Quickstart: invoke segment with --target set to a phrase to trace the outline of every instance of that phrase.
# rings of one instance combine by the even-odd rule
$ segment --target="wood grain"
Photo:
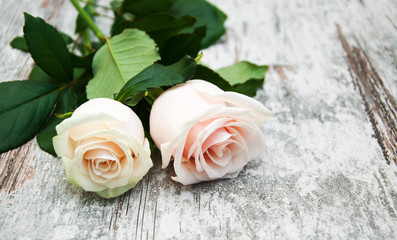
[[[338,32],[338,36],[347,55],[349,67],[351,68],[354,80],[365,105],[367,114],[370,120],[378,142],[382,149],[385,160],[389,165],[392,160],[397,165],[397,115],[397,106],[393,97],[385,86],[377,71],[361,47],[349,46],[348,42],[343,34],[340,26],[336,24]]]
[[[0,239],[246,239],[397,239],[397,168],[396,159],[397,33],[396,29],[397,2],[392,0],[369,1],[365,0],[338,1],[286,0],[246,0],[234,1],[210,0],[228,14],[227,33],[218,44],[204,51],[202,62],[216,69],[241,60],[270,65],[264,88],[259,91],[256,98],[273,111],[273,115],[261,128],[266,140],[267,149],[263,156],[250,162],[236,179],[207,182],[189,186],[183,186],[171,180],[172,168],[162,169],[158,152],[153,155],[154,166],[136,187],[118,198],[106,200],[66,182],[61,161],[41,151],[34,139],[22,147],[0,155]],[[42,17],[66,33],[72,34],[76,13],[68,1],[57,0],[31,1],[27,0],[11,1],[0,0],[1,7],[0,22],[4,27],[0,29],[0,81],[25,78],[31,69],[32,61],[29,56],[12,49],[8,45],[14,36],[22,34],[23,11]],[[107,33],[110,19],[98,18]]]
[[[13,191],[17,190],[22,187],[25,181],[34,177],[34,168],[28,165],[32,157],[32,142],[30,142],[18,148],[2,154],[0,156],[0,193],[4,193],[8,194]]]

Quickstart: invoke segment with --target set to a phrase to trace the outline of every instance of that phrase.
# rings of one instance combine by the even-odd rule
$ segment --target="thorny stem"
[[[105,36],[97,26],[95,23],[87,13],[80,5],[78,2],[78,0],[70,0],[70,1],[76,9],[81,15],[98,38],[101,42],[105,43]]]

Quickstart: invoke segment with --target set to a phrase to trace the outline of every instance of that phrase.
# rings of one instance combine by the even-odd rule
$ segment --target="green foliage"
[[[7,151],[20,145],[26,142],[35,136],[35,135],[46,120],[52,111],[55,103],[59,95],[59,90],[53,85],[46,83],[28,80],[26,81],[17,81],[0,83],[0,137],[3,141],[0,141],[0,152]]]
[[[128,105],[132,106],[136,105],[149,89],[156,88],[173,86],[173,85],[184,82],[191,78],[193,76],[197,66],[195,61],[190,57],[186,56],[176,63],[172,65],[166,66],[156,63],[145,69],[137,75],[129,80],[123,87],[118,94],[115,99]]]
[[[34,65],[34,66],[29,76],[29,80],[32,80],[46,82],[52,82],[56,81],[54,80],[43,71],[38,65]]]
[[[225,32],[224,22],[226,21],[227,17],[223,12],[213,5],[208,2],[204,0],[177,0],[169,10],[173,16],[178,17],[184,15],[190,15],[196,17],[197,20],[196,25],[184,31],[191,32],[195,28],[200,27],[205,25],[207,28],[207,32],[205,37],[202,43],[202,48],[206,48],[210,46],[216,42]]]
[[[71,82],[73,79],[73,69],[68,50],[62,37],[55,28],[45,22],[40,18],[36,18],[24,12],[25,17],[24,36],[30,53],[37,65],[50,76],[55,79],[62,82]]]
[[[190,57],[195,58],[202,47],[201,46],[203,38],[205,37],[206,28],[207,27],[203,26],[198,28],[192,33],[186,33],[177,35],[168,40],[160,50],[161,62],[165,64],[171,64],[177,61],[184,56],[187,55],[192,56]]]
[[[114,93],[118,92],[128,80],[159,59],[159,58],[154,41],[144,32],[136,29],[126,29],[123,33],[109,39],[105,45],[98,50],[94,57],[92,66],[94,77],[87,85],[87,95],[88,99],[103,97],[112,98]]]
[[[216,72],[209,68],[202,65],[198,65],[196,72],[193,78],[196,79],[200,79],[205,80],[212,83],[220,88],[225,91],[232,91],[247,95],[251,97],[255,96],[258,88],[262,87],[264,82],[264,78],[260,79],[246,79],[245,81],[238,84],[232,84],[223,78]]]
[[[17,36],[10,42],[10,46],[16,49],[20,50],[24,52],[29,52],[28,46],[27,46],[25,38],[22,36]],[[73,42],[73,40],[70,36],[65,33],[61,32],[58,33],[60,34],[67,45]]]
[[[90,54],[83,57],[72,54],[70,55],[73,67],[78,68],[83,68],[87,69],[91,68],[93,60],[94,54]]]
[[[197,28],[203,26],[207,26],[207,32],[202,44],[202,48],[207,48],[216,42],[225,32],[224,23],[227,17],[223,12],[213,5],[204,0],[125,0],[121,8],[123,12],[131,13],[139,18],[144,18],[156,13],[169,13],[177,18],[185,15],[189,15],[197,18],[197,21],[194,26],[184,29],[184,33],[191,33]],[[129,26],[131,22],[126,22],[118,19],[119,26],[114,29],[113,33],[116,34]]]
[[[79,13],[76,19],[75,26],[75,33],[79,33],[84,31],[89,28],[88,24],[85,20],[80,13]],[[92,5],[92,4],[87,3],[83,8],[86,13],[92,18],[94,17],[94,8]]]
[[[260,66],[246,61],[241,61],[243,62],[238,62],[230,66],[225,67],[217,70],[216,72],[222,77],[225,79],[232,85],[243,83],[247,81],[249,79],[264,79],[268,66],[262,65],[264,66]]]
[[[114,0],[110,2],[110,5],[113,11],[117,11],[120,7],[121,9],[122,3],[123,5],[123,0]]]
[[[60,99],[57,104],[54,112],[49,119],[44,128],[41,129],[37,136],[37,141],[41,149],[55,156],[56,154],[53,146],[52,139],[56,135],[56,131],[55,127],[63,121],[63,119],[56,117],[55,114],[64,113],[72,111],[77,108],[78,100],[78,96],[76,92],[72,89],[68,89],[66,93],[62,95]]]
[[[227,91],[235,91],[252,97],[263,84],[267,66],[260,66],[247,62],[242,62],[214,71],[209,68],[197,64],[202,55],[197,57],[198,53],[216,42],[225,32],[224,23],[227,15],[205,0],[113,0],[109,4],[115,16],[111,31],[113,38],[106,38],[92,20],[98,14],[96,0],[86,1],[85,7],[81,8],[77,1],[73,0],[73,5],[79,12],[75,22],[75,32],[78,36],[75,40],[66,34],[60,32],[40,18],[25,14],[24,36],[15,37],[10,44],[14,48],[30,53],[35,63],[28,80],[0,83],[0,136],[3,140],[0,144],[0,152],[4,152],[26,142],[38,133],[37,140],[41,148],[48,153],[55,155],[52,139],[56,134],[55,127],[63,120],[54,114],[70,113],[87,100],[100,97],[113,98],[129,106],[141,117],[146,132],[149,127],[149,115],[152,104],[163,91],[172,86],[194,78],[206,80]],[[91,29],[101,42],[92,41]]]
[[[124,20],[119,24],[114,26],[112,30],[112,35],[116,35],[120,33],[127,28],[136,28],[146,32],[160,47],[164,44],[164,42],[184,29],[192,26],[196,23],[196,18],[191,16],[183,16],[176,18],[167,13],[160,13],[156,14],[153,14],[137,20],[135,21],[128,21]],[[119,17],[122,18],[123,14]]]
[[[28,48],[26,44],[25,38],[21,36],[19,36],[15,37],[10,43],[10,46],[14,48],[25,52],[29,52]]]
[[[123,13],[124,12],[128,12],[133,14],[139,17],[143,17],[154,13],[167,12],[168,10],[172,5],[175,1],[176,0],[124,0],[124,1],[121,8]]]

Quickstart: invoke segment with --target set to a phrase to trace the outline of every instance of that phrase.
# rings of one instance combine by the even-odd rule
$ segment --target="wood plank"
[[[397,73],[397,33],[396,28],[397,2],[392,0],[369,1],[365,0],[338,1],[282,0],[249,0],[233,1],[211,0],[228,14],[227,35],[215,46],[204,51],[203,62],[214,68],[225,66],[241,60],[271,65],[264,88],[258,92],[257,98],[275,113],[261,128],[266,139],[267,149],[262,158],[251,161],[236,179],[207,182],[191,186],[183,186],[171,180],[172,168],[161,169],[159,154],[154,155],[154,167],[134,189],[115,199],[104,200],[66,182],[61,161],[41,151],[34,140],[21,147],[0,155],[0,239],[24,238],[85,239],[288,239],[314,238],[363,239],[396,239],[397,211],[396,119]],[[32,60],[27,55],[11,49],[8,44],[14,36],[22,33],[22,10],[42,17],[67,33],[73,33],[75,13],[68,1],[2,1],[0,22],[4,28],[0,29],[0,81],[25,78],[31,68]]]

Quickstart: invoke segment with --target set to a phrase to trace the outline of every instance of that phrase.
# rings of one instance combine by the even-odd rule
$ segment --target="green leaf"
[[[24,36],[28,47],[32,57],[39,66],[50,76],[56,80],[64,82],[71,82],[73,79],[73,70],[68,50],[62,37],[55,28],[45,22],[40,18],[36,18],[24,12],[25,16]]]
[[[22,36],[16,36],[10,43],[11,47],[25,52],[29,52],[28,47],[27,47],[25,38]],[[73,42],[73,39],[68,35],[62,32],[59,32],[61,35],[66,44],[69,44]]]
[[[212,83],[220,88],[225,91],[232,91],[247,95],[248,96],[253,97],[256,95],[257,89],[263,86],[264,81],[263,77],[262,79],[250,79],[241,84],[231,85],[223,78],[217,73],[211,69],[202,65],[198,65],[197,68],[196,72],[193,78],[194,79],[200,79],[205,80],[211,83]]]
[[[230,90],[233,91],[244,94],[250,97],[255,97],[258,89],[262,87],[263,87],[264,81],[264,79],[252,79],[248,80],[244,83],[233,85],[233,88]]]
[[[5,152],[22,144],[34,137],[34,136],[46,120],[52,111],[59,94],[59,91],[56,90],[56,86],[50,84],[27,80],[29,81],[17,81],[0,83],[0,137],[3,141],[0,141],[0,152]]]
[[[87,68],[85,69],[91,68],[93,60],[94,54],[91,54],[84,56],[83,57],[72,54],[70,54],[71,59],[73,67],[82,68]]]
[[[222,77],[225,79],[232,85],[243,83],[247,81],[249,79],[264,79],[268,66],[264,65],[260,66],[246,61],[241,61],[243,62],[238,62],[230,66],[225,67],[217,70],[216,72]]]
[[[63,94],[56,106],[54,113],[50,118],[45,127],[41,129],[37,136],[37,140],[39,145],[41,149],[52,155],[56,156],[56,154],[53,145],[52,138],[57,135],[55,127],[64,120],[55,116],[54,114],[71,112],[77,108],[78,97],[76,93],[73,89],[69,89],[65,94]]]
[[[165,66],[157,63],[145,69],[137,75],[129,80],[123,87],[118,94],[115,99],[128,105],[133,106],[137,104],[147,90],[153,88],[158,88],[168,86],[170,86],[187,81],[189,79],[193,76],[197,66],[195,61],[190,57],[186,56],[173,65]]]
[[[87,86],[87,95],[88,99],[103,97],[112,98],[114,93],[118,93],[120,90],[128,80],[159,59],[155,43],[145,32],[135,29],[126,29],[123,33],[113,37],[109,40],[107,40],[106,44],[98,50],[94,57],[92,66],[94,75],[94,79],[90,80]]]
[[[125,29],[130,28],[129,25],[132,21],[134,19],[127,19],[126,14],[130,14],[128,13],[122,13],[116,17],[111,26],[110,32],[112,37],[119,34],[125,30]]]
[[[207,27],[207,33],[203,41],[202,46],[204,49],[215,43],[225,32],[224,22],[226,21],[227,16],[223,12],[213,5],[208,2],[204,0],[177,0],[170,9],[170,13],[175,17],[179,17],[183,15],[190,15],[196,17],[198,19],[194,27],[187,31],[191,32],[195,28],[206,25]]]
[[[73,43],[73,39],[67,34],[63,32],[59,32],[59,33],[63,39],[66,45]]]
[[[112,35],[118,34],[127,28],[136,28],[144,31],[149,34],[152,39],[160,46],[167,40],[178,33],[185,28],[193,26],[196,22],[196,18],[191,16],[182,16],[179,18],[175,18],[167,13],[159,13],[157,14],[153,14],[137,20],[132,22],[130,21],[126,21],[116,26],[113,30]]]
[[[45,73],[39,66],[35,65],[34,66],[29,76],[29,80],[31,80],[56,84],[59,86],[63,85],[61,84],[60,84]],[[90,65],[89,64],[87,68],[86,68],[84,67],[82,68],[78,66],[76,66],[73,70],[75,78],[75,79],[80,78],[86,71],[88,67],[89,69],[90,67]]]
[[[93,53],[98,50],[104,45],[103,43],[94,41],[95,42],[91,42],[92,46],[91,45],[90,51],[94,52]],[[86,55],[86,48],[84,42],[81,42],[77,44],[77,48],[80,52],[82,55]],[[72,60],[73,62],[73,59]]]
[[[160,50],[161,62],[165,64],[171,64],[177,61],[184,56],[188,55],[194,58],[196,57],[201,48],[202,41],[205,35],[206,29],[207,27],[203,26],[198,28],[192,33],[186,33],[177,35],[168,40]]]
[[[14,38],[10,43],[11,47],[12,47],[19,50],[26,52],[29,52],[28,48],[26,44],[25,38],[21,36],[18,36]]]
[[[125,0],[122,5],[122,12],[128,12],[133,14],[139,17],[143,17],[148,15],[150,14],[162,12],[167,12],[172,5],[176,0]]]
[[[43,71],[38,65],[34,65],[34,66],[29,76],[29,80],[32,80],[44,82],[50,82],[54,83],[55,80],[54,80]]]
[[[123,1],[121,0],[114,0],[110,2],[110,5],[113,11],[115,11],[120,8],[121,8],[121,7],[123,3]]]

